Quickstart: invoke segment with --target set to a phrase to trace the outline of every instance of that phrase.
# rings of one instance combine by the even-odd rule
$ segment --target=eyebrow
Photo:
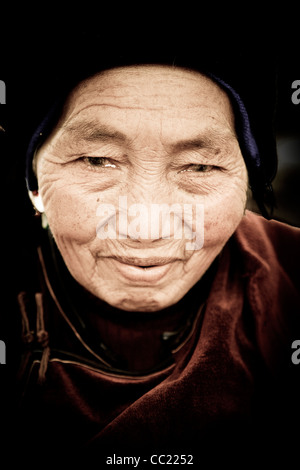
[[[123,133],[114,129],[109,126],[93,122],[87,121],[80,121],[75,123],[64,126],[63,127],[64,132],[71,133],[74,139],[83,140],[89,142],[95,142],[100,141],[104,142],[113,140],[121,142],[127,141],[129,139]]]
[[[176,151],[182,151],[194,149],[209,148],[216,148],[216,146],[221,147],[227,145],[232,141],[237,140],[237,138],[234,132],[226,131],[216,128],[211,127],[205,129],[198,135],[192,138],[180,140],[171,145],[172,149]]]
[[[116,141],[119,143],[128,143],[131,139],[121,132],[108,125],[97,122],[89,121],[79,121],[72,124],[68,124],[63,127],[64,132],[70,133],[74,139],[83,140],[87,142],[101,142]],[[235,133],[215,127],[204,128],[197,136],[172,142],[166,145],[174,152],[180,152],[194,149],[209,148],[216,148],[216,146],[228,145],[229,142],[237,139]]]

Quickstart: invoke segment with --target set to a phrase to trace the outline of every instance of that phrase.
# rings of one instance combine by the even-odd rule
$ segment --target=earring
[[[34,203],[33,206],[35,212],[34,215],[35,217],[39,217],[41,216],[41,212],[39,211],[35,205]],[[31,192],[33,197],[36,198],[38,195],[38,191],[36,190],[34,190]]]
[[[42,200],[38,190],[32,190],[34,191],[29,191],[29,196],[36,211],[36,215],[42,214],[44,212],[44,208]]]

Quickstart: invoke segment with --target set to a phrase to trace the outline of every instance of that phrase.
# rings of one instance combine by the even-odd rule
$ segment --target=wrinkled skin
[[[233,111],[227,95],[211,80],[195,71],[167,66],[140,66],[107,70],[85,81],[76,87],[69,96],[59,123],[38,152],[36,163],[39,191],[50,228],[67,266],[73,277],[93,295],[120,309],[134,311],[158,311],[179,301],[202,276],[220,252],[241,221],[245,210],[247,187],[247,172],[235,132]],[[204,245],[199,249],[187,249],[186,239],[162,238],[161,226],[157,237],[98,238],[96,231],[100,218],[99,205],[105,203],[118,207],[120,195],[127,197],[127,204],[142,203],[148,208],[154,203],[204,205]],[[146,265],[148,259],[150,265],[165,264],[163,274],[152,278],[137,275],[138,267],[132,268],[128,264]],[[130,278],[132,269],[135,277]]]

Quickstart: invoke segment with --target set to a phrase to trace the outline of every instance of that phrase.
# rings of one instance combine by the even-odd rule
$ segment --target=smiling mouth
[[[137,267],[138,268],[148,269],[151,268],[158,266],[162,266],[168,263],[166,263],[159,265],[154,264],[150,265],[144,265],[136,264],[126,263],[122,263],[125,264]]]
[[[130,257],[122,257],[112,256],[111,258],[121,263],[128,265],[130,265],[142,268],[149,268],[166,265],[175,261],[178,261],[178,258],[168,257],[163,258],[161,257],[144,258]]]
[[[111,257],[118,273],[124,278],[134,283],[151,284],[156,283],[163,279],[168,272],[171,268],[176,258],[161,258],[143,259],[119,257]]]

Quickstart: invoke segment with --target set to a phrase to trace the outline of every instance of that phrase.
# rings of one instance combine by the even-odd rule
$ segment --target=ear
[[[44,212],[44,207],[41,196],[38,191],[29,191],[29,197],[33,205],[37,211],[41,214]]]

